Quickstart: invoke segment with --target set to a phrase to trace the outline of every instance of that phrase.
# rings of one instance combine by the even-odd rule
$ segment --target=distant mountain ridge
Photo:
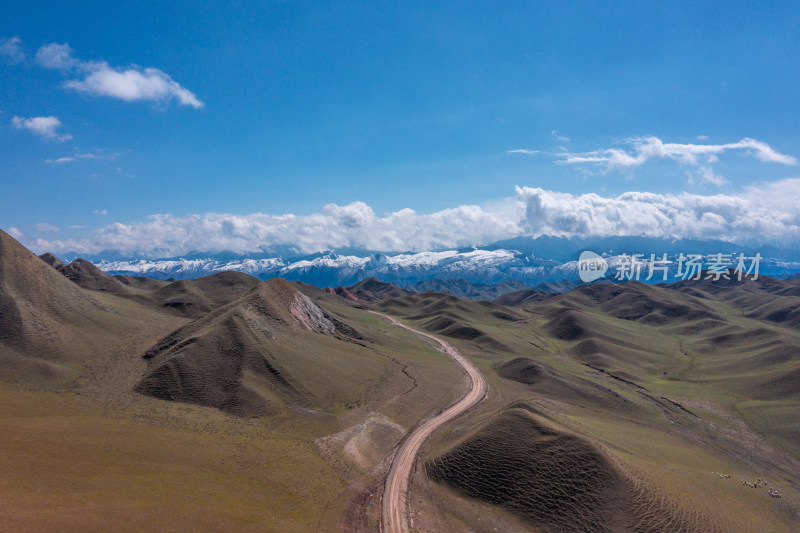
[[[570,238],[542,236],[537,238],[521,237],[477,248],[409,253],[383,253],[357,249],[350,249],[299,255],[289,248],[274,251],[284,255],[250,254],[245,256],[226,253],[213,255],[194,253],[178,258],[156,259],[110,259],[120,254],[111,253],[88,257],[100,269],[112,275],[144,276],[160,279],[190,279],[225,271],[243,272],[263,280],[279,277],[323,287],[349,286],[371,277],[416,291],[425,289],[427,283],[433,280],[448,280],[451,294],[472,297],[456,288],[450,280],[462,280],[470,284],[494,285],[507,282],[518,282],[531,287],[543,283],[573,282],[579,280],[577,259],[582,251],[590,250],[606,257],[610,267],[607,276],[613,276],[625,255],[642,254],[646,260],[652,254],[674,258],[681,254],[744,254],[749,257],[761,254],[760,273],[777,277],[788,277],[800,273],[800,251],[768,247],[754,249],[728,242],[634,237]],[[674,264],[666,281],[679,281]],[[653,283],[663,281],[656,276],[653,280],[641,280]]]

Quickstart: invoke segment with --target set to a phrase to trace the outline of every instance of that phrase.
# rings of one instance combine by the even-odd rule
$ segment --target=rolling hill
[[[361,348],[345,342],[359,338],[359,334],[313,302],[288,281],[277,279],[260,283],[240,299],[222,306],[165,337],[142,356],[149,361],[149,369],[136,386],[138,392],[159,398],[215,407],[243,416],[277,414],[288,402],[311,407],[327,407],[335,398],[345,402],[356,399],[347,397],[347,391],[356,386],[342,366],[369,365],[369,360],[360,360],[349,353]],[[330,380],[325,384],[312,382],[312,376],[325,375]]]
[[[145,337],[148,332],[159,331],[159,317],[149,315],[140,306],[97,291],[86,291],[56,270],[66,266],[56,263],[52,266],[34,255],[6,233],[0,230],[0,344],[2,350],[0,378],[6,381],[18,381],[36,383],[64,384],[78,377],[86,364],[96,360],[102,354],[109,354],[120,348],[127,340],[126,331],[141,330]],[[107,281],[103,273],[100,280]]]

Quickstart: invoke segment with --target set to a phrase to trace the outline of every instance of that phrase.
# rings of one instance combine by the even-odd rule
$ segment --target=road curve
[[[485,396],[488,390],[488,385],[482,373],[469,361],[461,355],[448,343],[430,334],[412,328],[385,314],[369,311],[388,320],[393,324],[421,336],[432,340],[440,344],[444,352],[461,366],[471,380],[471,389],[457,402],[435,417],[415,428],[404,440],[395,456],[386,480],[382,503],[381,529],[383,533],[410,533],[409,512],[407,504],[410,481],[416,458],[424,442],[436,429],[479,403]]]

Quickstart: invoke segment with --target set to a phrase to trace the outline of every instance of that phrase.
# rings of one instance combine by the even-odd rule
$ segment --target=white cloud
[[[160,102],[170,100],[174,98],[184,105],[189,105],[197,109],[205,105],[193,93],[182,87],[167,74],[159,69],[134,67],[123,70],[113,69],[107,63],[102,63],[82,80],[70,80],[65,83],[66,87],[95,96],[108,96],[127,101],[143,100]]]
[[[602,164],[609,170],[618,167],[634,167],[642,165],[652,159],[672,159],[684,164],[695,166],[715,161],[718,154],[731,151],[741,151],[762,161],[779,163],[789,165],[797,165],[798,161],[795,157],[779,153],[766,143],[749,138],[744,138],[738,142],[718,145],[666,143],[656,137],[651,137],[629,139],[626,143],[632,146],[632,150],[612,148],[580,153],[553,154],[559,162],[567,164]]]
[[[322,208],[322,213],[331,217],[339,224],[348,228],[359,228],[368,226],[375,221],[375,214],[371,207],[362,202],[354,202],[345,206],[339,206],[336,204],[328,204]]]
[[[193,93],[173,80],[170,75],[156,68],[144,68],[134,65],[122,68],[110,66],[106,61],[82,61],[74,57],[74,50],[67,44],[53,43],[40,47],[34,60],[43,67],[62,71],[66,74],[78,75],[78,78],[65,81],[64,86],[73,90],[94,96],[105,96],[127,101],[140,101],[167,102],[174,99],[183,105],[188,105],[196,109],[205,106]]]
[[[54,116],[23,118],[25,117],[14,116],[12,122],[17,129],[24,129],[48,139],[63,141],[72,139],[71,134],[58,134],[57,130],[61,125],[60,120]]]
[[[318,213],[306,215],[260,213],[244,215],[210,213],[181,216],[165,214],[153,215],[146,221],[127,224],[116,222],[101,229],[88,239],[48,241],[40,239],[31,245],[39,251],[95,253],[104,250],[118,250],[124,253],[146,257],[172,257],[195,251],[211,253],[229,251],[240,253],[261,251],[273,246],[286,245],[304,253],[347,247],[357,247],[380,251],[420,251],[455,248],[489,243],[522,235],[595,236],[643,236],[671,238],[721,239],[747,244],[768,244],[791,247],[800,245],[800,179],[790,179],[777,182],[750,186],[736,194],[659,194],[631,191],[618,196],[576,195],[519,186],[514,197],[485,206],[465,205],[428,214],[420,214],[409,208],[379,216],[364,202],[355,202],[343,206],[328,204]]]
[[[667,159],[675,161],[682,165],[694,167],[694,171],[688,173],[690,183],[698,183],[722,186],[730,182],[723,177],[716,174],[711,166],[717,162],[720,155],[729,152],[739,152],[763,161],[791,165],[798,165],[797,158],[779,152],[764,142],[749,138],[744,138],[737,142],[724,144],[694,144],[666,143],[654,136],[629,139],[624,142],[631,148],[609,148],[580,153],[568,152],[563,147],[559,147],[560,152],[548,154],[558,163],[579,166],[583,168],[598,166],[603,167],[603,171],[607,172],[617,168],[634,168],[656,159]],[[518,149],[507,152],[512,153],[534,154],[539,152],[535,150]],[[551,133],[555,138],[559,138],[554,129]],[[706,139],[704,135],[697,139]]]
[[[520,153],[529,155],[533,155],[541,153],[541,151],[536,150],[516,149],[514,150],[510,150],[506,152],[509,153]]]
[[[709,184],[719,186],[726,185],[730,183],[726,178],[715,173],[711,166],[707,165],[701,165],[693,172],[689,172],[689,183]]]
[[[36,229],[40,232],[44,232],[53,233],[60,232],[60,228],[45,222],[40,222],[36,224]]]
[[[113,67],[104,61],[84,61],[75,57],[74,51],[68,44],[50,43],[39,48],[34,57],[35,63],[45,68],[61,71],[72,79],[64,81],[64,87],[93,96],[105,96],[126,101],[149,101],[162,103],[177,100],[180,104],[190,106],[196,109],[205,106],[193,93],[172,79],[170,75],[157,68],[145,68],[135,65],[124,67]],[[13,64],[20,62],[25,58],[20,38],[15,37],[10,39],[0,40],[0,59]]]
[[[96,210],[94,210],[93,213],[97,215],[104,216],[108,214],[108,210],[106,209],[101,209],[103,210],[98,209]]]
[[[25,54],[22,49],[22,44],[20,38],[16,37],[0,40],[0,59],[9,64],[14,64],[22,62],[25,58]]]
[[[568,143],[572,141],[571,140],[570,138],[566,136],[559,135],[556,130],[551,130],[551,136],[556,140],[560,142],[564,142]]]
[[[49,69],[68,70],[75,68],[81,65],[80,61],[73,57],[73,51],[68,44],[62,44],[53,43],[40,47],[35,56],[34,61],[41,66]]]
[[[524,224],[528,232],[535,235],[613,235],[694,238],[700,239],[709,238],[739,242],[793,246],[800,244],[800,179],[789,179],[769,184],[754,185],[735,195],[702,195],[686,193],[664,195],[644,192],[630,192],[614,197],[604,197],[594,194],[574,195],[543,190],[539,188],[517,187],[517,198],[524,204],[525,214]]]
[[[85,153],[77,152],[72,156],[68,156],[55,159],[46,159],[45,162],[52,164],[61,164],[73,162],[81,160],[97,160],[101,159],[106,160],[115,160],[120,154],[116,152],[109,152]]]
[[[7,233],[16,239],[20,241],[26,240],[27,236],[20,230],[16,227],[12,226],[8,228]]]
[[[258,213],[249,215],[217,214],[191,215],[179,217],[167,214],[152,215],[148,221],[130,224],[114,223],[97,232],[92,238],[79,241],[38,241],[33,245],[38,249],[90,253],[110,249],[152,257],[177,256],[195,250],[211,252],[230,251],[242,253],[255,252],[277,245],[289,245],[304,253],[351,246],[383,251],[417,251],[467,246],[512,237],[520,233],[519,217],[523,213],[518,209],[516,215],[503,207],[482,208],[477,206],[461,206],[422,216],[408,208],[380,217],[365,203],[355,202],[344,206],[333,204],[326,205],[321,212],[308,215],[275,215]]]

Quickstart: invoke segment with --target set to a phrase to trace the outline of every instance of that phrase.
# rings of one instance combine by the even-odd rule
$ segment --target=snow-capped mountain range
[[[536,241],[542,238],[505,244],[522,244],[523,250],[489,246],[479,249],[390,254],[364,252],[344,254],[324,253],[298,258],[274,257],[240,258],[192,258],[107,260],[95,259],[97,266],[108,273],[151,277],[163,279],[183,279],[199,277],[222,271],[240,271],[262,279],[278,277],[301,281],[322,287],[353,284],[370,277],[404,286],[431,279],[462,279],[472,283],[492,284],[512,280],[534,285],[544,282],[579,279],[577,258],[583,249],[590,249],[603,255],[609,266],[608,277],[613,277],[630,254],[637,253],[644,255],[642,282],[647,274],[647,260],[652,252],[659,257],[666,252],[671,261],[668,280],[681,279],[677,275],[677,257],[681,254],[696,254],[705,249],[704,257],[717,253],[728,253],[734,259],[739,252],[751,257],[761,253],[759,273],[785,278],[800,272],[800,252],[781,250],[755,251],[727,243],[688,241],[659,241],[628,239],[624,242],[614,241],[612,248],[608,242],[579,242],[564,238],[561,246],[551,238],[544,243]],[[539,256],[537,250],[558,249],[559,260]],[[648,281],[662,281],[659,275]]]

